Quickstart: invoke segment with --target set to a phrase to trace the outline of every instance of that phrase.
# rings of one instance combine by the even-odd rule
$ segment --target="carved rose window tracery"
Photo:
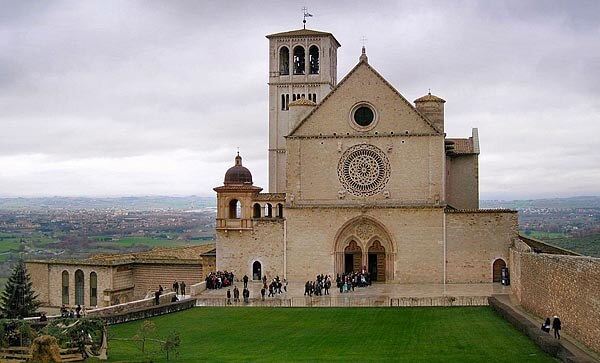
[[[383,190],[390,178],[390,166],[388,158],[383,151],[373,145],[365,144],[360,144],[351,147],[343,153],[338,164],[338,176],[341,183],[350,194],[363,197],[371,196]]]

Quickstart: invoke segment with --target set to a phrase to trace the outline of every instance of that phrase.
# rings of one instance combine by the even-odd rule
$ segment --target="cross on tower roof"
[[[308,12],[308,9],[305,5],[302,9],[303,13],[303,28],[306,29],[306,18],[308,17],[312,17],[313,15]]]

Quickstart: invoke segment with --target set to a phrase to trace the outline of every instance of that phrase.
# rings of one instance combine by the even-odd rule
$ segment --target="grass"
[[[129,248],[135,245],[143,245],[151,248],[160,247],[166,247],[189,246],[203,244],[213,241],[194,241],[171,239],[162,239],[147,237],[123,237],[118,240],[114,241],[98,242],[99,245],[117,245],[121,247],[125,247]]]
[[[311,361],[362,362],[366,361],[423,362],[556,362],[543,353],[527,338],[516,330],[488,307],[450,308],[224,308],[198,308],[151,319],[157,328],[154,338],[164,338],[172,331],[180,332],[181,346],[177,357],[171,356],[170,361],[177,362],[211,361],[216,362],[241,361]],[[109,357],[111,362],[164,362],[166,358],[157,345],[146,345],[147,353],[141,353],[139,342],[111,340],[109,342]],[[110,338],[132,338],[141,325],[140,321],[109,327]]]
[[[550,232],[538,231],[532,231],[523,232],[525,236],[537,239],[544,240],[552,239],[557,238],[565,238],[569,237],[567,233]]]

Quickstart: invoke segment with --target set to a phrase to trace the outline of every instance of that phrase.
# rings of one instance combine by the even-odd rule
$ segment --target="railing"
[[[196,306],[196,299],[190,298],[192,299],[186,299],[181,301],[141,308],[114,315],[98,317],[105,321],[107,325],[117,324],[137,320],[184,310],[192,308]]]
[[[213,307],[295,307],[407,307],[430,306],[488,306],[488,296],[457,296],[421,297],[411,297],[391,298],[387,296],[368,296],[356,295],[354,296],[333,296],[278,298],[267,298],[263,300],[260,298],[251,298],[248,303],[244,303],[242,299],[236,303],[232,298],[229,305],[226,298],[212,298],[208,297],[204,298],[200,297],[196,299],[196,306]]]
[[[408,307],[431,306],[440,306],[444,307],[451,306],[485,306],[489,305],[487,296],[438,296],[434,297],[408,297],[394,298],[390,299],[390,306],[395,307]]]

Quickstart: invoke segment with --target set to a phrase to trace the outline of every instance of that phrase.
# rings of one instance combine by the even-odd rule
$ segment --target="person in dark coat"
[[[243,280],[244,285],[244,289],[246,289],[248,285],[248,281],[249,279],[247,275],[244,275]]]
[[[550,329],[551,329],[551,325],[550,318],[546,318],[545,322],[542,324],[541,329],[547,333],[549,333]]]
[[[186,287],[186,285],[184,281],[182,281],[179,286],[181,295],[185,295]]]
[[[228,287],[226,294],[227,300],[227,305],[231,305],[231,291]]]
[[[249,299],[250,293],[248,289],[246,288],[244,288],[243,291],[243,295],[244,303],[249,303]]]
[[[179,283],[176,281],[175,280],[172,286],[173,290],[176,294],[177,296],[179,293]]]
[[[554,329],[554,336],[555,338],[560,340],[561,321],[560,321],[559,317],[555,315],[553,319],[552,326],[553,331]]]

